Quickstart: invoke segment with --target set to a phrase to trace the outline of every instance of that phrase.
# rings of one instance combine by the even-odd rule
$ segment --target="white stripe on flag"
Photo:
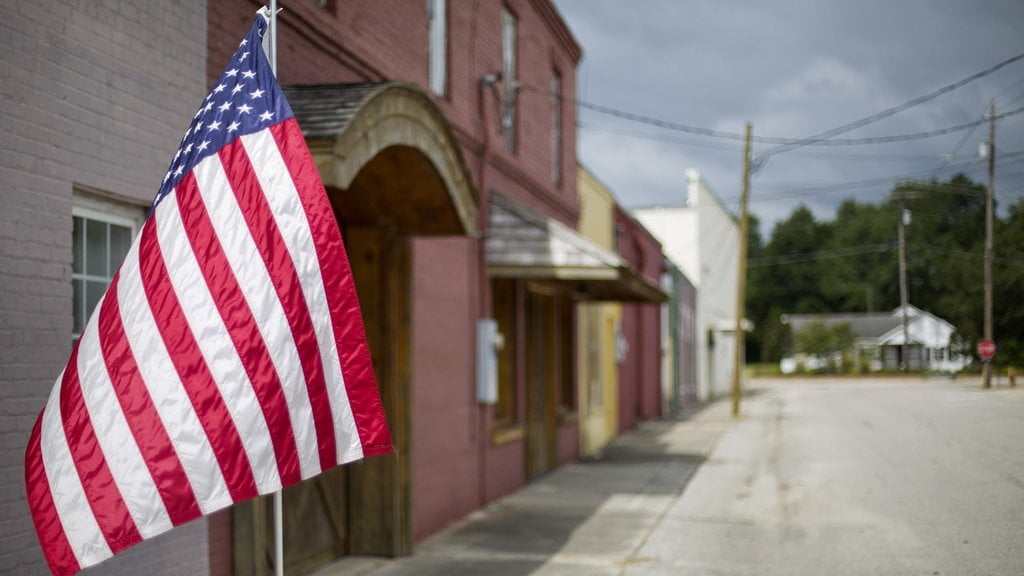
[[[88,322],[86,330],[82,335],[78,357],[78,371],[84,402],[108,467],[135,525],[143,538],[148,538],[172,528],[172,523],[161,500],[157,495],[157,488],[127,422],[109,376],[100,346],[99,321]],[[102,299],[91,315],[98,320],[103,305]]]
[[[313,413],[299,356],[283,305],[278,298],[271,278],[234,196],[219,157],[214,154],[198,164],[193,171],[197,185],[207,209],[213,227],[255,320],[283,386],[297,446],[301,475],[305,479],[321,472],[316,431],[314,426]]]
[[[120,271],[118,297],[127,339],[135,358],[145,358],[145,362],[139,362],[138,368],[184,470],[203,514],[215,511],[233,502],[211,445],[165,346],[146,297],[139,266],[138,242],[136,241],[127,255]],[[145,225],[153,225],[153,220],[149,220]]]
[[[362,448],[345,387],[323,279],[306,215],[288,168],[282,157],[272,134],[266,130],[240,138],[251,160],[258,180],[264,191],[301,282],[303,292],[314,326],[327,386],[328,395],[333,416],[338,460],[338,464],[362,457]],[[295,215],[285,219],[282,214]]]
[[[259,492],[264,494],[280,490],[282,486],[275,457],[273,441],[258,399],[226,327],[185,234],[176,192],[158,206],[156,219],[158,240],[174,291],[179,300],[191,331],[237,429],[253,471]]]
[[[43,414],[41,430],[41,442],[42,460],[57,513],[77,562],[83,566],[98,562],[113,555],[93,514],[74,464],[61,419],[60,392],[63,372],[52,390]],[[96,324],[95,315],[89,324]]]

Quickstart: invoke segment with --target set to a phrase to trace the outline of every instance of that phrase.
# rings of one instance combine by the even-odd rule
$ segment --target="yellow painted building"
[[[618,423],[618,361],[621,305],[617,303],[579,303],[577,310],[578,333],[577,346],[578,403],[580,431],[580,454],[585,456],[597,453],[616,435]],[[615,252],[614,198],[612,192],[581,166],[576,174],[580,208],[579,232],[597,245],[610,251]]]

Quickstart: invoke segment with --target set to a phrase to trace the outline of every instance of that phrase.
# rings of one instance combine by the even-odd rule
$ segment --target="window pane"
[[[73,282],[73,334],[80,334],[84,325],[84,314],[82,305],[84,298],[84,280],[74,279]]]
[[[127,253],[130,247],[131,239],[131,229],[127,227],[113,224],[110,224],[110,231],[109,269],[111,277],[117,269]]]
[[[86,220],[85,249],[85,272],[89,275],[106,277],[108,275],[107,258],[107,223],[91,220]]]
[[[428,8],[430,13],[429,36],[429,84],[432,91],[439,95],[445,95],[446,81],[446,0],[428,0]]]
[[[85,295],[86,299],[86,309],[85,307],[86,316],[85,321],[87,322],[93,311],[105,292],[107,287],[107,282],[95,281],[86,281]]]
[[[514,150],[515,144],[516,97],[516,19],[509,11],[502,10],[503,74],[505,89],[505,108],[502,121],[504,138],[506,146],[509,150]]]
[[[84,248],[83,235],[83,219],[80,217],[73,217],[73,236],[72,240],[73,252],[73,273],[79,274],[83,272],[83,252]]]

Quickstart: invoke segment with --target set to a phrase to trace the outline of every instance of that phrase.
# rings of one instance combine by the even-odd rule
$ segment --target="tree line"
[[[905,230],[909,303],[950,322],[956,329],[953,346],[960,352],[971,355],[983,333],[985,216],[986,187],[960,173],[947,181],[906,181],[895,186],[884,201],[874,204],[848,199],[841,203],[833,220],[819,221],[805,205],[798,206],[787,219],[776,223],[766,243],[762,238],[758,219],[752,217],[748,240],[748,278],[746,312],[756,327],[746,340],[748,362],[776,362],[793,351],[793,335],[781,320],[782,314],[886,312],[900,305],[897,229],[903,210],[910,211],[911,221]],[[993,302],[993,333],[999,349],[994,361],[997,366],[1024,366],[1024,198],[1020,198],[994,223]]]

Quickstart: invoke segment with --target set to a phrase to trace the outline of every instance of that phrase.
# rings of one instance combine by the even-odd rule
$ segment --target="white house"
[[[702,401],[728,393],[732,382],[735,347],[736,300],[739,247],[739,225],[735,216],[729,212],[696,171],[690,169],[687,173],[688,182],[685,204],[634,208],[633,215],[662,243],[663,251],[682,271],[696,289],[697,397]]]
[[[904,341],[903,310],[900,306],[888,313],[784,315],[783,322],[789,324],[794,334],[815,322],[820,322],[829,327],[847,323],[856,338],[855,344],[858,354],[871,360],[874,369],[896,370],[902,365],[903,343],[907,342],[907,363],[909,369],[945,372],[956,372],[971,362],[969,357],[954,354],[951,348],[951,340],[956,328],[942,318],[913,306],[908,305],[906,311],[907,320],[906,337]],[[795,367],[796,359],[783,359],[783,369]]]

